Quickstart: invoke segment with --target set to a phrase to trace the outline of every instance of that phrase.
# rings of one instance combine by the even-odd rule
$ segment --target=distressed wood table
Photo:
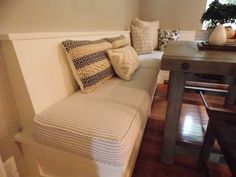
[[[182,102],[182,98],[183,96],[186,79],[189,74],[197,73],[206,74],[212,74],[223,75],[236,76],[236,52],[214,51],[207,51],[199,50],[197,46],[197,42],[183,41],[173,41],[168,44],[166,49],[162,58],[161,65],[161,69],[170,71],[169,86],[168,101],[164,134],[163,144],[161,157],[163,162],[167,164],[173,164],[174,160],[177,132],[179,124]],[[228,98],[229,101],[235,100],[236,86],[231,84],[230,89],[230,95]]]

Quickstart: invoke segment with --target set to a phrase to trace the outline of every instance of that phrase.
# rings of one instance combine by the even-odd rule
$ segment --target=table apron
[[[213,62],[203,61],[205,62],[190,60],[185,60],[167,59],[163,59],[161,63],[161,69],[163,70],[174,71],[178,71],[195,73],[208,74],[225,75],[229,75],[236,76],[236,64],[229,63],[223,62]]]

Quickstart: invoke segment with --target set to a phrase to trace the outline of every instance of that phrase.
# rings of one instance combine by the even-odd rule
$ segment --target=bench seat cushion
[[[157,71],[160,67],[160,61],[162,57],[163,53],[164,52],[156,51],[156,50],[154,51],[150,54],[139,55],[140,63],[140,67],[146,68],[150,68],[157,69]]]
[[[33,122],[33,135],[36,141],[55,148],[80,155],[87,158],[106,163],[118,166],[127,164],[131,154],[140,129],[146,122],[151,104],[152,96],[154,92],[159,69],[147,68],[139,68],[134,77],[131,81],[125,81],[115,77],[110,80],[90,94],[86,95],[82,94],[80,90],[61,101],[55,104],[36,116]]]

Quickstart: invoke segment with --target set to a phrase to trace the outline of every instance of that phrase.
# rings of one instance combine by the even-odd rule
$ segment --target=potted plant
[[[210,4],[208,9],[204,12],[201,18],[201,23],[206,22],[207,22],[207,27],[209,28],[213,28],[217,26],[219,24],[231,23],[235,23],[236,21],[236,5],[232,4],[222,4],[218,1],[220,0],[215,0]]]

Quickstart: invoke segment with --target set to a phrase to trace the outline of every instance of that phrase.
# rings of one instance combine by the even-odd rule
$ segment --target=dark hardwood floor
[[[166,97],[167,91],[166,85],[158,85],[157,90],[152,109],[151,115],[148,120],[137,161],[134,170],[133,177],[203,177],[204,175],[197,172],[196,167],[197,159],[203,138],[203,137],[208,120],[208,117],[204,107],[201,102],[199,95],[194,93],[185,93],[184,98],[184,103],[182,109],[180,125],[179,132],[177,151],[175,157],[175,165],[168,165],[164,164],[160,161],[160,157],[163,133],[164,129],[166,107],[167,105],[167,101]],[[230,177],[231,175],[229,170],[226,165],[210,161],[208,165],[209,170],[211,177]],[[224,97],[211,96],[207,96],[211,103],[218,104],[224,101]],[[215,146],[215,152],[219,151],[217,144]]]

